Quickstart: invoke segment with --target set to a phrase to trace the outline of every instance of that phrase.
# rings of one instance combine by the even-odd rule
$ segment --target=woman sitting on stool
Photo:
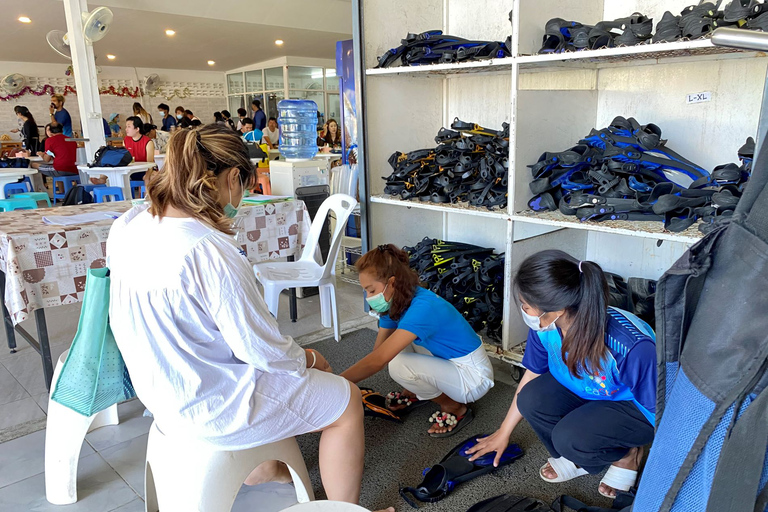
[[[601,495],[614,499],[617,490],[627,490],[635,484],[644,446],[653,441],[656,397],[656,358],[655,335],[648,325],[631,313],[607,306],[608,286],[602,270],[596,263],[578,260],[561,251],[548,250],[531,256],[522,263],[513,283],[519,295],[524,322],[530,327],[523,363],[527,370],[521,380],[509,411],[499,430],[472,447],[473,459],[490,452],[497,452],[497,461],[507,446],[512,432],[523,417],[527,420],[551,455],[540,471],[541,478],[548,482],[563,482],[585,474],[597,474],[610,465],[598,488]]]
[[[412,407],[412,401],[430,400],[440,405],[441,410],[433,416],[434,423],[428,431],[432,437],[446,437],[453,434],[473,420],[473,413],[467,404],[476,401],[486,394],[494,384],[492,366],[478,336],[455,307],[431,291],[420,287],[418,275],[409,266],[407,253],[389,243],[368,252],[356,263],[360,282],[367,295],[366,299],[371,308],[381,314],[378,335],[372,352],[341,374],[355,384],[373,375],[388,365],[390,376],[406,389],[398,397],[403,403],[390,403],[390,409],[396,410]]]

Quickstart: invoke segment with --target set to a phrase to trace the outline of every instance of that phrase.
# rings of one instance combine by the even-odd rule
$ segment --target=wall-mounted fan
[[[144,78],[143,83],[143,89],[145,93],[150,94],[155,92],[159,89],[160,85],[160,80],[159,75],[155,74],[150,74]]]
[[[110,27],[114,17],[112,11],[106,7],[99,7],[89,13],[87,12],[82,13],[83,32],[86,43],[91,44],[102,39],[106,34]],[[71,52],[70,47],[69,34],[59,30],[53,30],[47,34],[46,39],[51,48],[64,57],[71,59]]]
[[[26,80],[25,76],[17,73],[13,73],[5,76],[0,80],[0,86],[6,93],[11,94],[15,94],[19,92],[24,88],[26,84]]]

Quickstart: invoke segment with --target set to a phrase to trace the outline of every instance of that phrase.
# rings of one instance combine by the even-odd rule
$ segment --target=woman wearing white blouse
[[[226,450],[245,449],[314,431],[322,431],[319,460],[323,483],[329,499],[358,503],[364,456],[363,417],[359,390],[345,379],[330,373],[330,366],[318,352],[302,349],[290,337],[282,336],[257,287],[251,265],[233,238],[232,222],[245,190],[255,178],[246,148],[236,133],[224,126],[208,125],[196,130],[182,130],[170,138],[164,170],[151,179],[147,188],[152,203],[131,209],[114,223],[106,246],[111,273],[110,322],[137,393],[166,435],[201,440]],[[246,479],[246,484],[291,479],[284,465],[274,462],[263,464]]]

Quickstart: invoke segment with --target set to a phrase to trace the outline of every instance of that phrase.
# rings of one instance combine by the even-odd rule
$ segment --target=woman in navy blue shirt
[[[521,304],[521,312],[526,323],[530,327],[523,364],[526,368],[506,418],[497,432],[482,440],[470,450],[476,457],[495,451],[498,459],[508,444],[510,436],[522,418],[526,419],[551,455],[540,471],[541,478],[548,482],[563,482],[585,474],[596,474],[609,467],[597,490],[604,496],[614,498],[617,490],[629,490],[635,483],[644,445],[652,441],[654,433],[656,390],[656,358],[655,335],[648,325],[631,313],[607,306],[608,286],[602,270],[596,263],[577,260],[564,252],[549,250],[533,255],[522,263],[514,281]]]
[[[441,409],[433,414],[429,434],[434,437],[446,437],[453,434],[473,420],[473,413],[468,404],[484,396],[494,384],[491,364],[478,336],[459,312],[449,303],[429,290],[420,287],[418,275],[410,267],[408,254],[390,243],[369,251],[356,264],[361,285],[366,291],[368,305],[380,314],[379,330],[373,351],[340,375],[357,384],[387,366],[391,377],[403,387],[405,391],[389,404],[392,411],[414,406],[416,401],[434,401]]]

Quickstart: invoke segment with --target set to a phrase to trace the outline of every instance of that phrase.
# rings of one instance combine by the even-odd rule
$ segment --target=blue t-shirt
[[[260,131],[264,129],[267,123],[266,115],[262,109],[261,109],[256,112],[254,112],[253,117],[254,124],[256,129]]]
[[[653,426],[655,419],[656,389],[656,357],[655,334],[649,325],[631,313],[610,306],[607,312],[607,322],[605,334],[605,343],[608,349],[607,361],[603,365],[603,370],[589,375],[582,374],[580,378],[572,376],[562,358],[562,334],[559,328],[551,331],[541,332],[530,330],[523,360],[523,365],[534,373],[541,374],[548,371],[565,387],[581,398],[591,400],[632,401]]]
[[[72,121],[70,115],[67,110],[62,108],[62,111],[54,111],[54,118],[58,124],[62,125],[63,130],[63,134],[67,137],[71,137],[73,133],[72,126]]]
[[[387,315],[381,315],[379,322],[379,327],[389,329],[401,329],[416,335],[414,343],[429,350],[434,356],[444,359],[453,359],[465,356],[482,346],[480,339],[469,324],[453,305],[429,290],[418,287],[409,307],[396,322]]]
[[[247,132],[242,136],[246,142],[250,142],[260,144],[263,137],[263,133],[260,129],[255,129],[251,132]]]
[[[166,114],[163,118],[161,130],[164,131],[169,132],[171,127],[171,126],[175,126],[177,123],[175,118],[169,114]]]

